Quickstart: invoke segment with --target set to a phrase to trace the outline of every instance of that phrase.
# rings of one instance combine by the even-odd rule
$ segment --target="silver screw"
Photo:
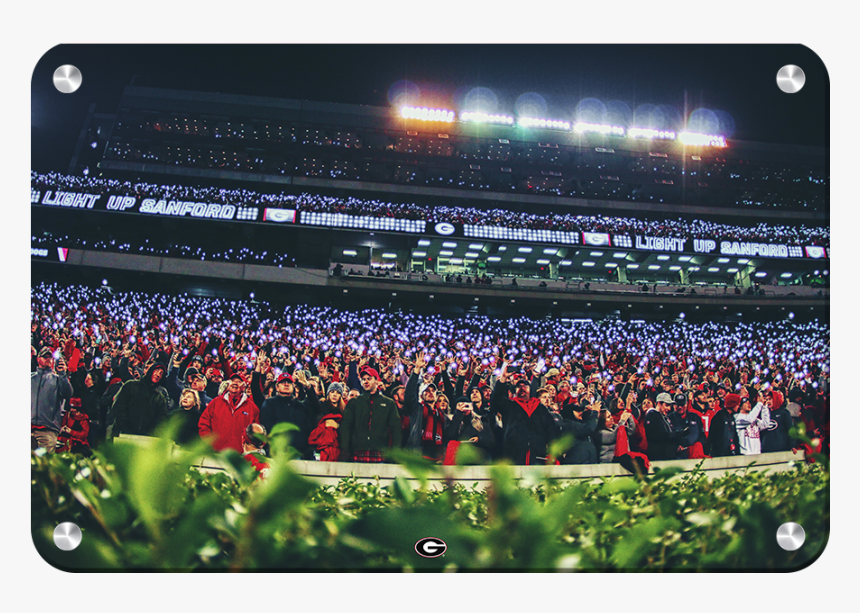
[[[799,524],[791,522],[787,522],[779,527],[777,533],[777,541],[780,547],[787,551],[794,551],[800,548],[803,544],[805,540],[805,532]]]
[[[82,83],[82,76],[80,70],[72,65],[63,65],[56,69],[53,75],[53,82],[58,91],[62,93],[72,93],[78,89]]]
[[[805,83],[805,75],[802,69],[795,65],[786,65],[781,68],[777,75],[777,83],[779,88],[786,93],[795,93],[801,89]]]
[[[82,540],[82,533],[79,527],[75,524],[71,522],[66,522],[58,525],[53,532],[53,538],[56,546],[63,551],[69,551],[73,550],[79,546]]]

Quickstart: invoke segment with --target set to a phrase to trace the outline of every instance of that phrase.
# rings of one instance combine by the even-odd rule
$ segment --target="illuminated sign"
[[[136,198],[128,196],[118,196],[110,195],[106,204],[107,210],[111,210],[124,211],[135,206],[136,204]]]
[[[296,211],[292,209],[282,209],[266,208],[264,211],[264,220],[279,223],[295,223]]]
[[[670,237],[660,237],[638,236],[635,237],[636,249],[643,250],[668,251],[680,252],[684,251],[686,239]]]
[[[441,235],[450,235],[454,233],[456,229],[454,225],[450,223],[446,222],[439,222],[434,227],[435,232]]]
[[[826,251],[824,247],[818,246],[807,246],[805,249],[808,257],[817,259],[827,257]]]
[[[694,251],[698,253],[709,253],[715,250],[717,246],[716,241],[709,239],[694,239],[693,243],[694,247]]]
[[[387,217],[383,218],[367,216],[359,216],[344,214],[326,213],[299,211],[299,219],[301,224],[360,230],[374,230],[413,233],[421,233],[425,232],[427,222],[422,220],[396,219]]]
[[[583,232],[583,240],[586,245],[595,246],[611,246],[611,242],[609,234],[603,233],[595,233]]]
[[[720,253],[726,255],[737,255],[769,257],[780,257],[785,258],[789,257],[789,251],[787,245],[780,245],[757,243],[736,242],[722,241],[720,244]]]
[[[74,208],[85,208],[92,209],[97,201],[101,198],[101,195],[59,191],[55,192],[48,190],[42,199],[41,204],[46,205],[67,207]]]
[[[572,245],[578,245],[582,243],[578,232],[571,232],[548,230],[539,230],[523,228],[515,228],[495,226],[484,226],[464,225],[463,232],[465,237],[472,238],[537,242],[551,242]]]
[[[35,248],[31,247],[31,257],[47,257],[49,253],[47,249],[39,248]]]
[[[198,202],[167,200],[158,200],[146,197],[141,203],[139,212],[145,214],[183,217],[189,215],[196,218],[217,219],[232,220],[235,216],[237,207],[233,205],[224,205]]]
[[[68,248],[58,247],[57,248],[58,255],[60,262],[65,262],[67,258],[68,254]]]

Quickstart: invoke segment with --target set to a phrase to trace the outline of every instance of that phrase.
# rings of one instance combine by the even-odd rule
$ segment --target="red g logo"
[[[418,541],[415,545],[415,551],[421,556],[427,558],[436,558],[442,556],[447,549],[447,544],[440,539],[433,537],[428,537]]]

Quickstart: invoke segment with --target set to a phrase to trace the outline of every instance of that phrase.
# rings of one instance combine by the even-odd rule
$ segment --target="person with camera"
[[[60,350],[53,352],[50,347],[45,346],[40,349],[36,356],[37,368],[31,375],[31,449],[43,448],[51,454],[55,451],[58,435],[62,429],[65,406],[72,396],[72,388],[69,380],[65,361]]]
[[[444,464],[450,465],[455,463],[456,452],[462,444],[468,444],[478,451],[478,455],[486,461],[490,461],[496,445],[495,438],[491,428],[488,414],[480,415],[475,409],[475,405],[464,396],[460,396],[456,401],[454,414],[445,427],[444,434],[446,445]]]

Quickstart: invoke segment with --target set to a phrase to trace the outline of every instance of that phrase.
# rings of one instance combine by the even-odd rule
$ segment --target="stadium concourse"
[[[739,324],[620,320],[568,321],[529,318],[449,317],[380,310],[352,310],[140,292],[113,291],[76,284],[38,283],[31,290],[33,372],[67,384],[56,446],[83,454],[121,433],[150,435],[169,413],[178,414],[184,425],[176,439],[181,445],[208,436],[217,449],[247,451],[252,422],[270,427],[283,420],[300,426],[292,442],[303,458],[324,461],[383,461],[390,446],[406,447],[438,462],[452,463],[463,445],[476,448],[485,462],[504,458],[517,464],[619,462],[631,471],[646,469],[651,460],[754,454],[798,448],[788,430],[800,422],[829,451],[829,323],[785,319]],[[566,437],[566,451],[556,458],[547,454],[552,441]],[[34,446],[44,446],[35,429],[50,429],[52,424],[34,424]],[[45,401],[34,395],[34,405]]]

